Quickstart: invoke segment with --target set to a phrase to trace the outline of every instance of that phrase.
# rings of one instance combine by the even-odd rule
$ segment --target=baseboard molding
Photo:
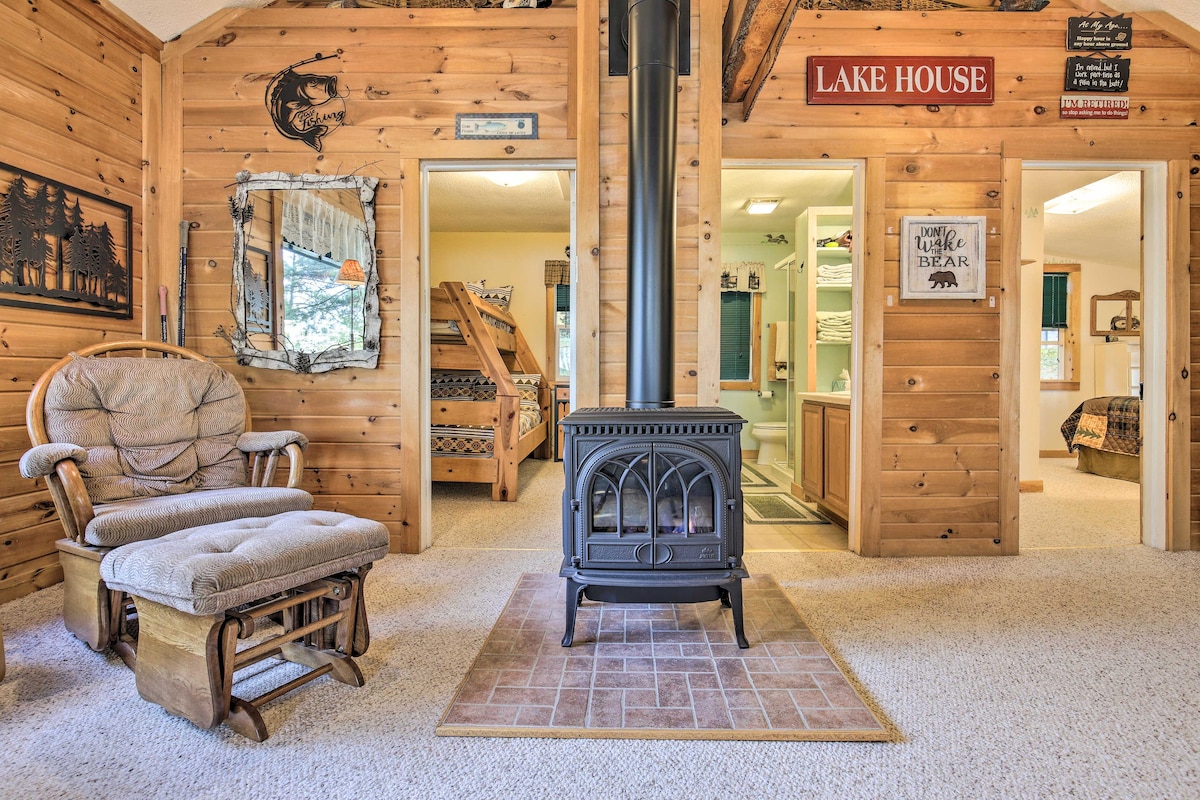
[[[1038,452],[1040,458],[1074,458],[1076,454],[1063,450],[1042,450]]]
[[[1044,482],[1041,480],[1034,480],[1032,481],[1020,481],[1019,486],[1019,493],[1040,493],[1044,492]]]
[[[752,463],[757,461],[759,450],[741,450],[743,464],[744,463],[748,462]]]

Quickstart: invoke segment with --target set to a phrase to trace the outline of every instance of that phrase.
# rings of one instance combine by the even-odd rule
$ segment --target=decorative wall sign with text
[[[1096,97],[1084,96],[1065,96],[1060,97],[1060,118],[1067,119],[1129,119],[1129,96]]]
[[[1128,91],[1130,72],[1130,60],[1117,57],[1109,57],[1101,55],[1075,56],[1067,58],[1064,91],[1123,92]]]
[[[1067,41],[1067,49],[1078,51],[1123,51],[1132,49],[1133,29],[1132,18],[1123,15],[1113,16],[1098,16],[1074,17],[1068,18]]]
[[[525,113],[481,113],[477,114],[456,114],[455,139],[538,139],[538,115]]]
[[[2,163],[0,167],[0,224],[0,305],[127,319],[132,318],[133,273],[132,268],[132,207]]]
[[[991,105],[994,101],[994,59],[990,57],[809,56],[807,62],[807,102],[811,105]]]
[[[339,92],[337,76],[316,74],[301,68],[316,62],[340,57],[336,54],[327,57],[317,53],[314,57],[291,65],[275,75],[268,84],[266,91],[266,105],[277,130],[287,138],[301,141],[319,152],[322,148],[322,138],[343,124],[346,112],[344,97]]]
[[[986,258],[985,238],[986,216],[966,216],[962,217],[901,217],[900,277],[900,299],[979,299],[986,296]]]

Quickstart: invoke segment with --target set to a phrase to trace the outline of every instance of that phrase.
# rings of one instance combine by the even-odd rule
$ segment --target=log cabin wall
[[[389,525],[393,551],[417,552],[429,545],[429,532],[421,522],[421,452],[428,447],[419,430],[421,352],[421,251],[420,170],[422,160],[575,159],[573,66],[575,46],[575,9],[328,9],[279,7],[256,10],[229,9],[163,49],[163,83],[168,132],[172,113],[179,119],[179,197],[164,199],[162,236],[168,240],[180,214],[193,224],[189,245],[188,344],[237,374],[251,405],[255,429],[296,429],[310,437],[303,487],[316,495],[316,507],[367,516]],[[215,329],[233,323],[230,305],[232,225],[227,204],[234,176],[240,171],[369,175],[379,177],[376,211],[382,328],[379,366],[375,370],[343,369],[315,375],[239,367]],[[318,53],[339,55],[324,64],[346,96],[346,122],[324,137],[321,152],[277,133],[264,104],[264,89],[274,73]],[[538,140],[455,140],[456,113],[538,113]],[[161,184],[167,196],[171,189],[170,166]]]
[[[714,359],[700,359],[699,352],[714,353],[719,351],[718,326],[699,324],[701,319],[712,320],[718,317],[719,207],[712,213],[711,199],[719,194],[720,166],[720,130],[719,126],[721,9],[718,1],[691,4],[690,33],[690,74],[681,74],[678,79],[677,210],[675,291],[675,398],[677,406],[717,405],[719,373]],[[600,405],[623,406],[625,402],[627,257],[628,77],[608,75],[609,30],[620,21],[607,19],[608,4],[601,3],[595,23],[600,31],[600,141],[599,145],[600,197],[600,362]],[[701,193],[710,199],[707,216],[700,213]],[[581,28],[594,24],[582,16],[587,9],[581,5]]]
[[[865,174],[864,229],[855,239],[863,248],[863,369],[859,551],[868,556],[1012,554],[1017,551],[1018,330],[1015,292],[1019,283],[1020,181],[1022,160],[1166,161],[1172,175],[1183,175],[1200,141],[1195,125],[1200,116],[1200,60],[1196,52],[1142,16],[1135,16],[1130,119],[1117,121],[1061,120],[1058,111],[1066,56],[1067,17],[1083,14],[1064,0],[1039,13],[951,12],[798,12],[778,46],[778,56],[768,78],[741,103],[724,105],[723,156],[727,159],[862,159]],[[994,55],[996,96],[991,106],[806,106],[807,55]],[[906,215],[983,215],[987,220],[987,301],[899,301],[899,220]],[[1168,366],[1171,464],[1187,464],[1190,413],[1185,367],[1200,358],[1194,337],[1189,357],[1186,339],[1178,347],[1178,362]],[[1186,257],[1175,244],[1187,241],[1186,213],[1171,209],[1173,287],[1187,287]],[[1186,508],[1167,538],[1171,550],[1188,547]],[[1187,181],[1171,178],[1170,197],[1187,197]],[[1192,212],[1193,255],[1200,244],[1200,218]],[[1197,503],[1193,498],[1191,530],[1196,531]],[[1190,479],[1194,498],[1200,480]]]
[[[155,157],[160,41],[107,4],[67,0],[0,0],[0,162],[133,207],[133,318],[128,320],[0,306],[0,518],[0,603],[62,580],[54,542],[64,536],[43,481],[29,481],[20,476],[17,461],[30,444],[25,427],[25,407],[32,385],[44,369],[71,350],[104,340],[141,338],[146,324],[143,231],[144,161]],[[151,328],[157,332],[157,308]]]

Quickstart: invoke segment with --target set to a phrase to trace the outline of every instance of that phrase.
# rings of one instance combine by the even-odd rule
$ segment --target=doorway
[[[424,501],[431,510],[431,543],[451,547],[457,531],[486,531],[493,541],[468,543],[473,547],[539,546],[517,540],[515,527],[502,524],[520,500],[519,486],[553,465],[557,397],[569,398],[574,367],[571,316],[574,226],[574,165],[569,162],[502,162],[431,162],[422,165],[422,270],[426,306],[424,346],[430,355],[422,377],[424,466]],[[509,417],[488,410],[503,402],[506,380],[520,396],[517,443],[512,449],[500,419]],[[461,521],[474,516],[479,524],[447,524],[448,519]],[[478,310],[478,317],[463,315],[466,308]],[[521,507],[540,501],[532,494]],[[495,370],[503,370],[504,379],[493,379]],[[470,336],[471,325],[485,334]],[[492,336],[487,325],[503,332]]]
[[[724,162],[722,173],[721,276],[721,405],[746,419],[742,437],[743,459],[751,484],[743,483],[748,496],[757,491],[779,491],[782,503],[793,502],[813,511],[829,525],[781,523],[762,540],[792,541],[801,549],[847,549],[857,534],[854,513],[858,480],[859,404],[854,401],[854,377],[860,371],[860,345],[855,334],[861,306],[860,261],[853,248],[853,235],[861,219],[861,170],[858,162],[738,162]],[[766,532],[747,510],[747,548],[754,549],[754,536]],[[820,424],[803,423],[822,416]],[[775,484],[761,490],[753,484]]]
[[[1145,499],[1164,491],[1166,468],[1166,221],[1160,198],[1166,194],[1162,165],[1026,162],[1022,174],[1021,449],[1022,547],[1087,547],[1142,543],[1161,548],[1166,547],[1166,509]]]

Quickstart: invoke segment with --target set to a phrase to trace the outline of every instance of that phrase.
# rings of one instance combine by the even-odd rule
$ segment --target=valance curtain
[[[765,263],[758,261],[742,261],[738,262],[723,262],[720,285],[721,292],[748,292],[759,293],[765,291]]]
[[[284,194],[282,217],[282,236],[290,244],[321,256],[328,256],[332,261],[340,263],[348,259],[354,259],[366,264],[363,251],[367,236],[366,225],[364,221],[322,199],[313,190],[286,190]]]
[[[557,285],[570,285],[570,264],[569,260],[545,260],[545,284],[547,287]]]

